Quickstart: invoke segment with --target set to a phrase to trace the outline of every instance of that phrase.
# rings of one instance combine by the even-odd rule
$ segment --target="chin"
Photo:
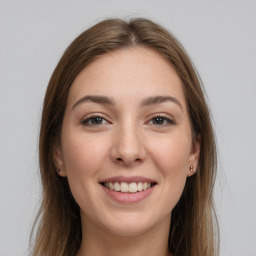
[[[160,220],[156,219],[155,216],[151,216],[141,212],[140,213],[132,212],[123,212],[119,214],[113,214],[111,219],[108,222],[106,218],[103,225],[105,226],[106,231],[114,235],[123,236],[136,236],[144,233],[154,228],[158,224]]]
[[[114,235],[119,236],[125,236],[129,237],[136,236],[140,235],[146,232],[150,229],[152,228],[147,225],[137,225],[137,223],[132,224],[124,224],[124,225],[119,223],[118,225],[114,225],[110,226],[109,225],[106,227],[108,232]]]

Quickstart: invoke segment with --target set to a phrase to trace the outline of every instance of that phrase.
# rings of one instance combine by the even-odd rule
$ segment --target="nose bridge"
[[[141,130],[139,126],[136,121],[132,118],[124,120],[121,122],[117,125],[116,130],[114,136],[114,140],[112,152],[112,156],[114,159],[116,161],[124,163],[126,165],[131,165],[131,164],[143,161],[145,157],[145,152],[144,143],[143,145]]]

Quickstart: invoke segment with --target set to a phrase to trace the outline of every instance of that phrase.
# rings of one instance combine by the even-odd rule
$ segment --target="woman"
[[[217,255],[216,224],[213,201],[213,191],[216,163],[215,141],[208,110],[198,76],[189,58],[177,40],[162,27],[146,19],[134,19],[128,22],[116,18],[102,21],[83,33],[68,47],[52,75],[46,94],[43,108],[39,148],[40,166],[43,190],[43,197],[38,219],[38,227],[33,248],[33,255],[74,255],[78,256],[91,255],[105,255],[212,256]]]

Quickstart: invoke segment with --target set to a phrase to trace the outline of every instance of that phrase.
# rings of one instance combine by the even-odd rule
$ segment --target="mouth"
[[[102,186],[103,190],[108,197],[119,203],[124,204],[138,203],[149,197],[153,193],[154,193],[157,182],[154,180],[140,176],[134,176],[130,177],[122,176],[117,176],[115,177],[111,177],[100,181],[99,184]]]
[[[156,185],[156,182],[139,181],[137,182],[133,181],[131,182],[127,182],[121,181],[123,182],[115,181],[107,181],[105,182],[101,182],[100,184],[106,188],[113,191],[123,193],[136,193],[148,190],[149,189]]]

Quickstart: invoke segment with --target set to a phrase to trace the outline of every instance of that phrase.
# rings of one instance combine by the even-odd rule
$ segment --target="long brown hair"
[[[54,255],[63,256],[76,255],[81,243],[81,224],[79,208],[70,191],[67,179],[59,176],[56,172],[53,156],[54,149],[60,142],[60,137],[63,118],[69,91],[75,78],[85,67],[99,56],[109,52],[128,47],[145,47],[155,50],[168,60],[175,69],[182,82],[190,119],[194,140],[200,140],[201,150],[197,172],[187,180],[184,191],[178,203],[172,211],[172,218],[169,236],[169,249],[176,256],[218,256],[218,227],[214,208],[213,191],[216,173],[216,145],[209,112],[205,99],[202,85],[198,75],[190,59],[177,39],[161,26],[147,19],[137,18],[129,21],[118,19],[110,19],[102,21],[84,32],[74,40],[64,53],[53,73],[46,92],[42,115],[39,145],[39,158],[42,186],[42,201],[32,234],[36,233],[35,237],[31,236],[33,256],[50,256]]]

